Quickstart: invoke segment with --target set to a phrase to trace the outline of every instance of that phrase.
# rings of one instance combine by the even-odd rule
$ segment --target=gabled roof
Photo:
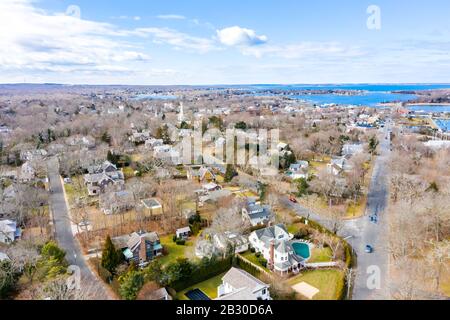
[[[231,286],[234,290],[228,294],[218,298],[218,300],[250,300],[254,299],[254,293],[270,286],[250,274],[244,270],[233,267],[222,278],[223,282]]]
[[[132,233],[127,243],[128,248],[132,251],[133,251],[140,245],[141,241],[141,239],[147,240],[152,242],[159,241],[159,238],[156,232],[143,233],[141,234],[140,234],[136,232]]]

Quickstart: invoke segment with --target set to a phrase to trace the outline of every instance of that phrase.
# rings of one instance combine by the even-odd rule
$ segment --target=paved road
[[[66,258],[69,264],[78,266],[80,268],[81,278],[88,283],[92,284],[97,281],[101,283],[96,290],[99,299],[108,299],[110,296],[104,286],[98,278],[92,274],[84,258],[79,245],[72,232],[71,223],[69,217],[69,213],[64,196],[63,187],[59,173],[59,166],[57,158],[51,158],[48,163],[48,171],[50,187],[53,192],[50,194],[50,201],[53,217],[57,242],[66,252]]]
[[[357,255],[357,272],[354,285],[353,299],[357,300],[388,299],[389,294],[387,281],[388,263],[388,259],[389,255],[387,250],[388,236],[388,225],[386,219],[386,210],[389,194],[389,170],[388,166],[390,153],[390,143],[389,139],[385,139],[388,133],[388,125],[383,133],[379,150],[380,154],[376,159],[367,202],[366,216],[361,219],[357,224],[357,235],[353,241],[353,245]],[[365,253],[365,245],[370,245],[374,247],[374,253]],[[377,217],[377,223],[371,222],[369,218],[371,216]],[[379,275],[379,285],[377,285],[377,280],[374,276]]]
[[[385,220],[385,209],[387,204],[389,180],[388,177],[388,164],[390,149],[390,142],[384,138],[390,129],[386,125],[380,144],[380,155],[376,158],[368,196],[366,215],[360,218],[345,221],[343,228],[337,234],[344,238],[348,237],[348,241],[354,249],[357,256],[357,267],[352,298],[356,300],[386,299],[388,295],[386,280],[387,273],[388,255],[386,248],[387,238],[387,224]],[[287,199],[283,199],[282,203],[286,206],[296,211],[299,216],[306,217],[317,222],[330,229],[332,227],[330,221],[323,217],[305,208],[298,204],[293,204]],[[374,279],[366,272],[374,265],[380,272],[380,288],[369,289],[367,285],[368,279]],[[365,253],[365,247],[368,243],[376,249],[371,254]],[[377,223],[370,222],[369,216],[375,215],[379,218]]]

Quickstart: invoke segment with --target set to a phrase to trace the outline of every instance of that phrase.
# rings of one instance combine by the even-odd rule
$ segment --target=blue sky
[[[448,15],[450,4],[447,0],[420,1],[392,0],[318,0],[314,1],[286,0],[231,0],[223,1],[189,0],[114,1],[62,0],[0,0],[0,83],[43,82],[97,84],[228,84],[271,83],[351,83],[450,82],[450,22]],[[376,30],[367,28],[367,9],[371,4],[380,8],[381,28]]]

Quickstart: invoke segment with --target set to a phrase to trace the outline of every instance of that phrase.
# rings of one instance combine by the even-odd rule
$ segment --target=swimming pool
[[[301,257],[306,260],[307,259],[309,259],[311,254],[309,245],[306,243],[298,242],[296,242],[292,244],[295,254]]]

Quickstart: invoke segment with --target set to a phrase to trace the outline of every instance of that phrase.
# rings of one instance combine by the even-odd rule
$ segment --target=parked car
[[[365,250],[366,253],[372,253],[374,250],[372,246],[370,245],[366,245]]]
[[[297,202],[296,198],[292,195],[290,195],[289,200],[290,201],[293,203],[297,203]]]

